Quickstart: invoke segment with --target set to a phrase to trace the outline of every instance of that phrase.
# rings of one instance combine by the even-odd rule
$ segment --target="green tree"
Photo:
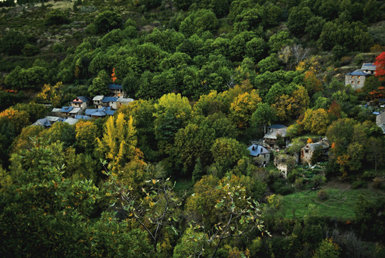
[[[107,95],[109,92],[108,85],[110,81],[110,77],[109,76],[105,70],[101,70],[98,74],[92,81],[92,83],[88,89],[88,91],[91,96],[100,95]]]
[[[108,32],[114,29],[119,29],[122,25],[122,19],[118,13],[109,10],[99,13],[95,18],[95,19],[94,23],[96,28],[96,32],[100,34],[103,34]]]
[[[237,163],[243,156],[247,156],[247,150],[245,146],[234,139],[230,138],[217,138],[211,148],[211,152],[214,159],[215,165],[221,171],[217,172],[223,174],[229,170],[234,167]]]
[[[209,165],[212,159],[210,149],[214,141],[215,134],[215,130],[209,127],[190,123],[185,128],[181,129],[176,133],[175,138],[174,148],[173,152],[176,158],[177,163],[183,165],[183,172],[190,174],[193,170],[195,165],[199,159],[203,167]]]
[[[313,15],[309,7],[294,7],[290,9],[288,20],[288,27],[291,33],[292,33],[297,36],[301,36],[305,33],[305,29],[307,22],[311,19]]]
[[[264,134],[266,130],[266,126],[269,126],[276,118],[275,110],[272,108],[266,103],[258,103],[256,108],[251,117],[250,123],[253,130],[256,130],[256,133],[260,136]]]
[[[190,36],[196,33],[199,35],[205,31],[209,31],[214,32],[218,27],[218,20],[215,14],[215,13],[210,10],[201,9],[192,13],[183,20],[180,24],[179,30],[186,36]]]
[[[20,54],[24,46],[27,42],[27,38],[26,38],[25,34],[22,33],[18,31],[12,30],[10,30],[3,34],[3,35],[1,39],[0,40],[0,51],[9,55],[15,55]]]

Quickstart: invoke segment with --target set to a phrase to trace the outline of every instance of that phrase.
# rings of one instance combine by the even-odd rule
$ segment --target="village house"
[[[64,106],[60,108],[53,108],[51,112],[54,116],[63,117],[61,118],[66,118],[70,116],[72,114],[69,112],[73,111],[74,108],[71,106]]]
[[[381,128],[384,134],[385,134],[385,111],[380,114],[376,116],[376,122],[377,126]]]
[[[252,145],[248,147],[248,150],[253,159],[259,166],[263,166],[267,165],[270,160],[270,151],[268,150],[264,147],[260,145],[256,144],[252,144]]]
[[[86,109],[89,101],[90,100],[86,97],[83,96],[79,96],[77,97],[72,101],[71,106],[75,108],[81,108],[82,110]]]
[[[102,101],[104,97],[103,95],[98,95],[93,98],[93,103],[96,108],[101,108],[103,107],[103,103]]]
[[[345,75],[345,86],[350,85],[355,90],[357,90],[363,88],[367,77],[372,75],[375,73],[376,67],[374,64],[370,63],[364,63],[361,68],[354,71]]]
[[[122,105],[126,105],[134,101],[135,100],[131,98],[127,98],[119,97],[117,101],[117,108],[121,107]]]
[[[108,86],[111,92],[114,97],[124,97],[124,94],[122,85],[116,84],[109,84],[109,86]]]
[[[116,97],[104,97],[102,100],[103,106],[112,108],[112,109],[116,110],[118,106],[117,105],[118,98]]]
[[[307,143],[301,150],[301,162],[310,166],[314,164],[314,163],[322,160],[326,160],[328,156],[328,151],[330,147],[330,145],[327,139],[328,138],[324,138],[320,141],[315,143]]]
[[[280,144],[279,140],[282,139],[283,143],[286,144],[287,126],[279,124],[275,124],[270,126],[269,125],[267,133],[264,136],[264,143],[269,145],[272,146],[278,145]]]

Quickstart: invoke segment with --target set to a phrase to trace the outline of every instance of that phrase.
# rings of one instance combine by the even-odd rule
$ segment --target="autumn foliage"
[[[376,69],[375,76],[379,78],[380,81],[385,81],[385,52],[382,52],[381,54],[376,57],[376,60],[374,64],[376,65]]]

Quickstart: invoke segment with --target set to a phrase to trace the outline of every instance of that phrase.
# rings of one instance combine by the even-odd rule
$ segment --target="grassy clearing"
[[[380,198],[385,198],[384,192],[365,189],[351,189],[345,190],[328,188],[323,190],[328,194],[329,198],[324,201],[320,201],[317,197],[317,191],[304,191],[284,196],[282,202],[281,215],[286,218],[300,217],[301,218],[310,213],[315,213],[322,217],[328,217],[340,220],[351,220],[355,218],[355,214],[354,210],[357,202],[362,194],[367,200],[376,200]]]

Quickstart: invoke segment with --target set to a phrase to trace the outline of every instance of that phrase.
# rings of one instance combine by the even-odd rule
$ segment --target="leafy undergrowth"
[[[345,190],[329,188],[323,190],[328,197],[325,201],[321,201],[318,196],[318,191],[303,191],[283,196],[280,212],[281,215],[286,218],[302,218],[308,214],[316,215],[322,217],[327,217],[339,220],[352,220],[355,218],[355,214],[354,210],[361,195],[368,201],[372,200],[374,201],[380,198],[385,198],[385,193],[377,190],[361,189],[351,189]]]

